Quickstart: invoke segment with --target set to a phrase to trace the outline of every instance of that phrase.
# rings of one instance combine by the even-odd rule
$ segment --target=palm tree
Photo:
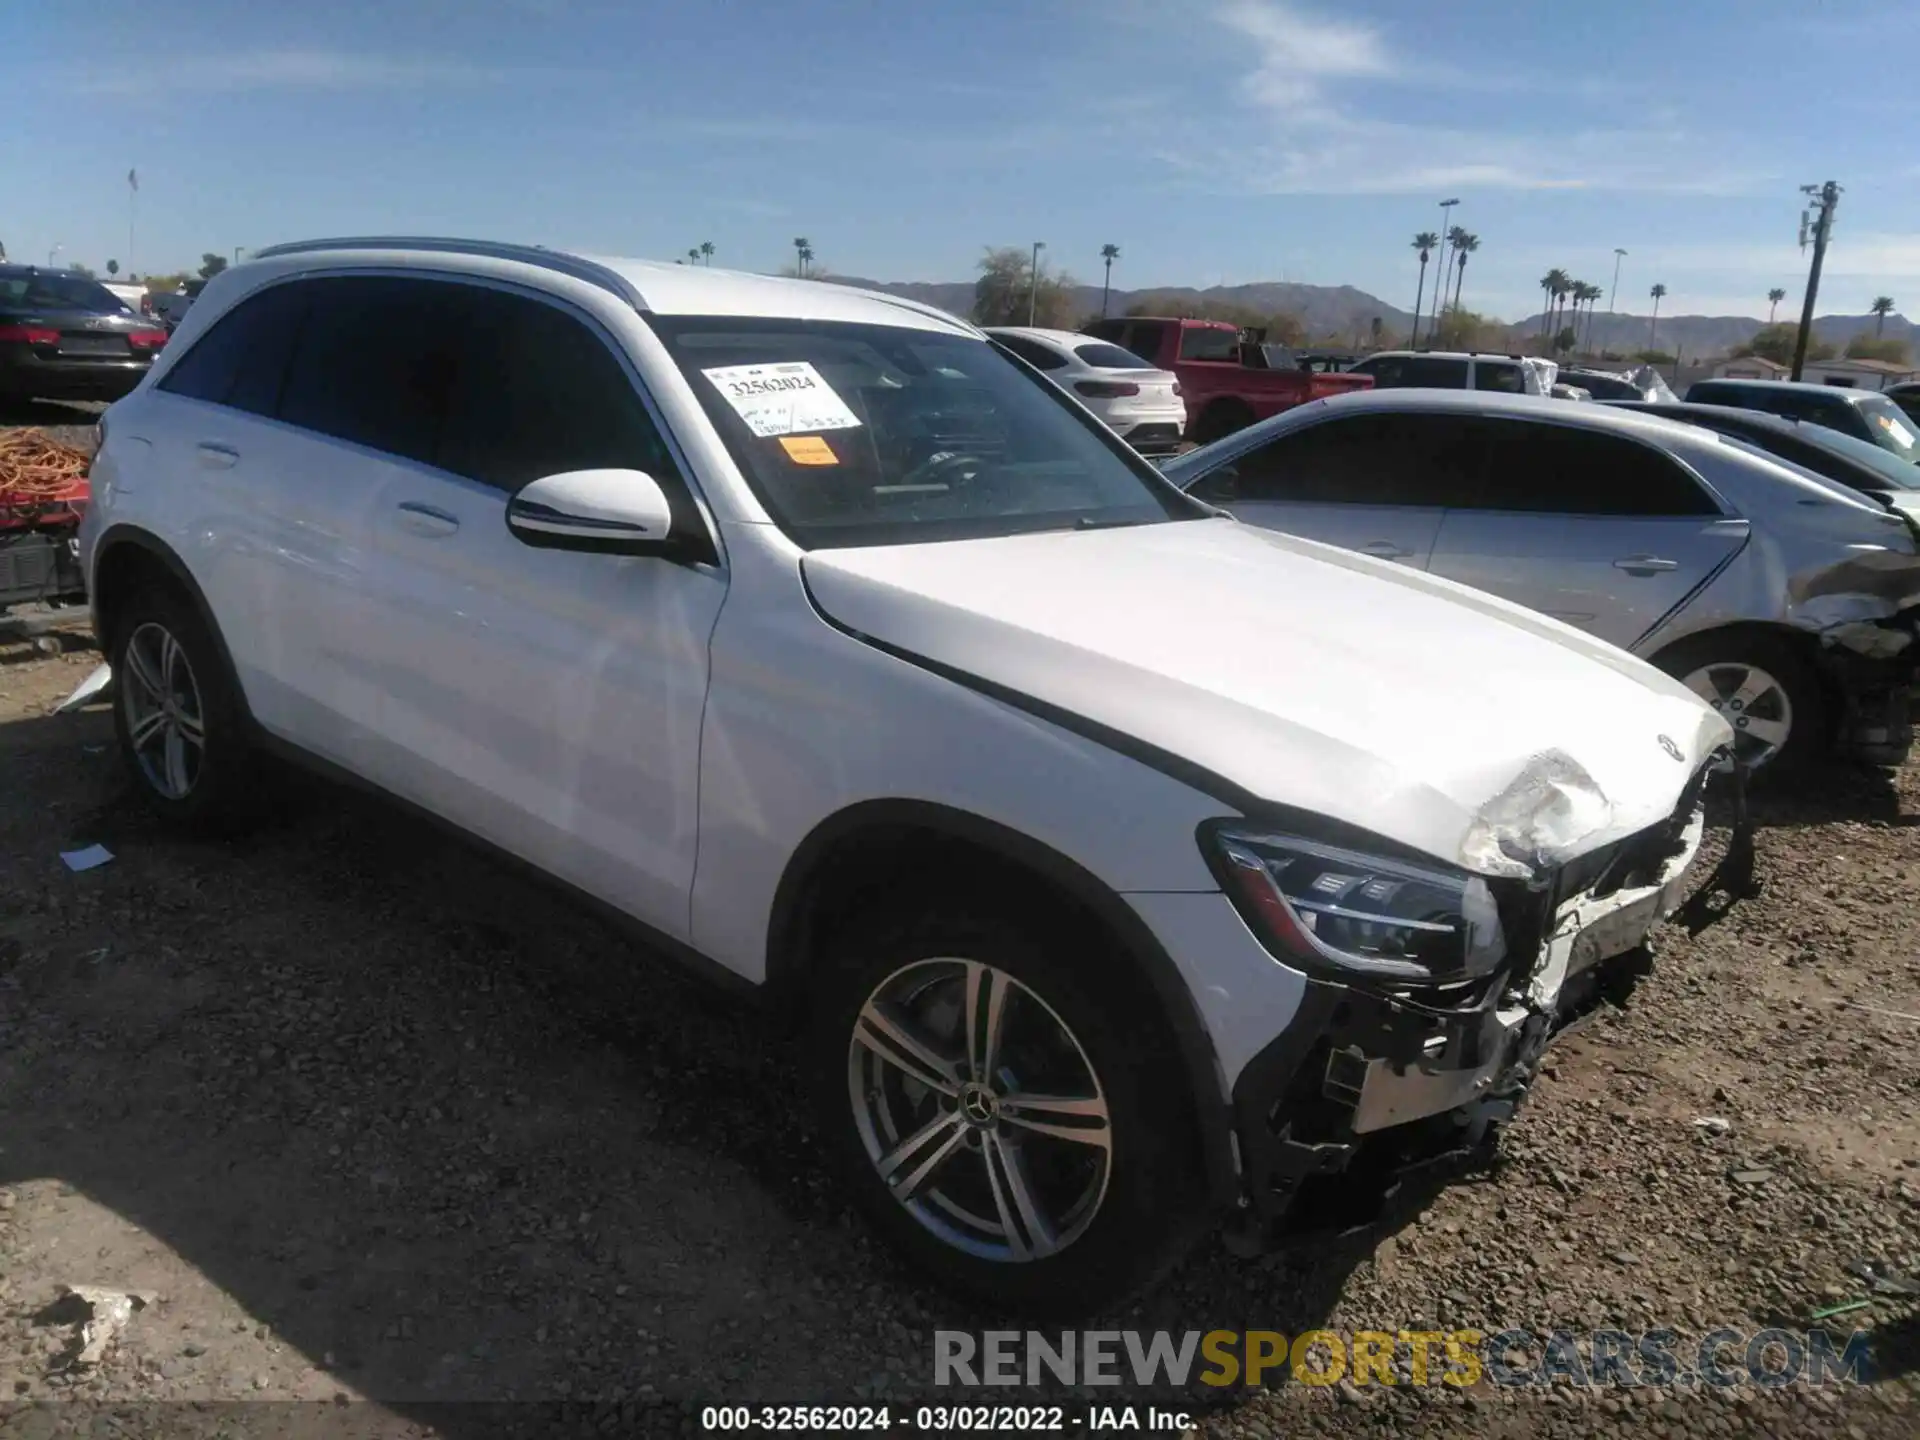
[[[1557,333],[1555,326],[1557,305],[1569,292],[1571,281],[1565,270],[1555,267],[1548,272],[1541,282],[1543,287],[1548,293],[1548,306],[1545,318],[1546,326],[1545,334],[1549,336]]]
[[[1778,303],[1785,299],[1787,292],[1782,288],[1774,288],[1769,290],[1767,295],[1770,305],[1768,324],[1770,328],[1775,322],[1775,318]]]
[[[1112,264],[1120,255],[1120,247],[1109,242],[1101,247],[1100,254],[1104,262],[1105,274],[1103,281],[1102,308],[1101,314],[1103,318],[1107,317]]]
[[[689,264],[698,264],[701,256],[701,252],[698,246],[688,248],[687,256]]]
[[[1543,310],[1541,324],[1541,335],[1543,339],[1551,318],[1551,296],[1557,271],[1550,271],[1540,279],[1539,284],[1543,292]]]
[[[798,255],[800,263],[800,271],[803,276],[810,276],[810,268],[815,257],[815,253],[810,244],[803,242],[798,251]]]
[[[1475,234],[1456,228],[1453,235],[1455,276],[1453,308],[1456,313],[1460,310],[1460,300],[1464,277],[1464,268],[1470,254],[1478,250],[1480,241]]]
[[[712,256],[715,252],[715,244],[710,241],[703,241],[698,248],[710,269]]]
[[[1414,315],[1413,331],[1409,346],[1417,346],[1419,326],[1422,316],[1425,272],[1429,262],[1431,253],[1439,245],[1440,237],[1436,232],[1422,231],[1413,236],[1412,246],[1418,252],[1420,268]]]
[[[1605,293],[1604,288],[1596,284],[1588,284],[1585,288],[1585,297],[1587,308],[1586,349],[1591,352],[1592,342],[1591,332],[1595,314],[1594,306],[1598,299],[1603,297]]]
[[[1652,313],[1650,325],[1649,350],[1654,349],[1654,344],[1657,333],[1657,325],[1659,302],[1668,292],[1663,283],[1657,283],[1651,287],[1650,294],[1653,301]]]
[[[811,255],[810,242],[806,237],[796,237],[793,242],[797,257],[797,274],[804,279],[806,272],[806,264]]]
[[[1895,307],[1895,302],[1892,297],[1882,295],[1875,298],[1869,310],[1876,316],[1876,340],[1882,337],[1886,317]]]

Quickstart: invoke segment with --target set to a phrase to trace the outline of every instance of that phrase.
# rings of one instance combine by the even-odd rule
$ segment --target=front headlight
[[[1225,828],[1211,832],[1222,863],[1217,866],[1242,914],[1276,953],[1299,959],[1306,968],[1415,984],[1444,983],[1489,975],[1506,956],[1505,939],[1493,893],[1481,877],[1354,851],[1291,835]]]

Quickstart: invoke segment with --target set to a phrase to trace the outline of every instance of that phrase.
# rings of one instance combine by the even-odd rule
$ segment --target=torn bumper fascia
[[[1246,1248],[1255,1248],[1276,1231],[1306,1186],[1326,1180],[1386,1181],[1415,1168],[1484,1151],[1493,1126],[1513,1115],[1523,1101],[1551,1036],[1569,1017],[1568,999],[1609,964],[1644,957],[1648,934],[1658,922],[1688,907],[1702,859],[1705,768],[1691,782],[1672,821],[1655,831],[1611,847],[1580,871],[1502,882],[1502,914],[1513,962],[1503,974],[1449,996],[1384,992],[1312,976],[1290,1027],[1246,1066],[1234,1087],[1235,1123],[1243,1173],[1243,1223],[1231,1233]],[[1732,773],[1736,823],[1727,858],[1694,897],[1723,892],[1737,899],[1751,892],[1752,836],[1744,805],[1744,773]],[[1570,896],[1558,892],[1571,882],[1582,887]]]
[[[1920,605],[1897,610],[1893,601],[1869,593],[1823,593],[1796,606],[1793,623],[1813,632],[1818,640],[1817,662],[1841,703],[1834,737],[1837,750],[1867,764],[1895,766],[1904,763],[1913,744],[1912,697],[1920,664]]]

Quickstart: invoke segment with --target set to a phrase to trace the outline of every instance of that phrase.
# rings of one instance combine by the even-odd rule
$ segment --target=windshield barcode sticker
[[[809,362],[790,362],[711,368],[702,371],[756,436],[767,437],[859,427],[861,422]]]

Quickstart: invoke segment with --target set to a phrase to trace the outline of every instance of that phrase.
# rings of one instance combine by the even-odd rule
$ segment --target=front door
[[[527,548],[504,523],[507,495],[538,476],[601,466],[651,474],[675,501],[676,525],[701,525],[677,466],[612,341],[588,316],[551,301],[485,287],[461,287],[470,313],[462,366],[433,464],[398,469],[383,494],[373,523],[373,575],[382,619],[375,651],[381,671],[384,784],[671,935],[686,936],[696,840],[700,728],[707,685],[709,639],[726,590],[717,565]]]

